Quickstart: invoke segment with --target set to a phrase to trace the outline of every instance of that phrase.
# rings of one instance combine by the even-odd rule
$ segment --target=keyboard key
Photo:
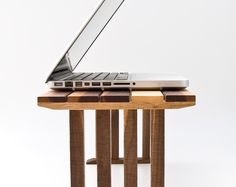
[[[67,81],[68,80],[89,80],[87,81],[92,80],[127,80],[128,78],[128,73],[124,72],[120,73],[106,73],[108,72],[102,73],[103,72],[94,73],[88,72],[90,73],[74,73],[63,79],[63,80]]]
[[[116,80],[127,80],[128,79],[128,75],[126,74],[119,74],[116,78]]]
[[[115,80],[116,76],[117,78],[118,73],[111,73],[103,80]]]
[[[73,74],[65,79],[63,80],[72,80],[77,77],[83,74],[84,73],[73,73]]]
[[[83,74],[75,78],[74,80],[82,80],[87,77],[91,75],[93,73],[83,73]]]
[[[92,73],[92,74],[84,78],[83,80],[92,80],[101,74],[103,73]]]
[[[110,74],[108,73],[101,73],[101,74],[93,79],[94,80],[103,80]]]

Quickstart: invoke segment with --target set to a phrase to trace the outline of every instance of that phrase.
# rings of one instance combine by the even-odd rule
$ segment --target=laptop
[[[156,90],[179,89],[183,89],[188,87],[189,81],[185,78],[181,76],[176,75],[162,74],[157,74],[139,73],[139,74],[124,72],[75,72],[75,69],[78,65],[101,33],[121,6],[125,0],[102,0],[102,1],[95,10],[90,17],[77,36],[48,77],[46,82],[51,89],[60,90],[60,89],[65,90],[81,90],[100,89],[104,90],[115,89],[144,90]]]

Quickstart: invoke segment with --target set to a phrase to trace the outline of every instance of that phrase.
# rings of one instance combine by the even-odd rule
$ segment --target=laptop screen
[[[70,65],[71,70],[74,70],[79,63],[100,34],[108,23],[119,8],[124,1],[125,0],[103,0],[99,5],[81,31],[72,44],[68,50],[66,54],[66,58]]]

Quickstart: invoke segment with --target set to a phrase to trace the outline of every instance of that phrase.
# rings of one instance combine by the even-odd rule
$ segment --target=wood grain
[[[38,103],[39,106],[48,108],[52,109],[67,110],[65,109],[74,110],[102,110],[107,109],[111,110],[122,109],[174,109],[188,107],[193,106],[195,105],[195,101],[188,102],[184,101],[178,102],[180,101],[174,102],[165,102],[164,97],[161,92],[155,91],[133,91],[131,97],[130,102],[61,102],[63,103],[57,102],[58,103],[53,102],[43,101]]]
[[[114,159],[118,159],[119,157],[119,110],[111,110],[111,132],[112,136],[111,141],[112,159],[112,160]]]
[[[124,186],[127,187],[137,187],[137,160],[138,162],[137,155],[137,110],[125,110],[124,113]]]
[[[85,169],[84,150],[84,112],[82,111],[76,110],[78,111],[70,111],[70,153],[71,173],[71,187],[85,187]]]
[[[58,92],[52,91],[48,92],[43,95],[38,97],[38,105],[44,107],[55,109],[65,109],[70,110],[70,133],[71,179],[71,187],[85,186],[84,143],[84,114],[82,110],[89,109],[97,110],[96,115],[96,159],[89,160],[91,164],[93,162],[97,163],[98,187],[111,187],[111,163],[124,163],[124,187],[137,187],[137,163],[143,163],[151,160],[151,187],[164,187],[164,109],[174,109],[194,106],[196,101],[196,96],[186,90],[181,91],[138,91],[126,92],[106,91],[102,93],[89,92],[83,95],[81,92]],[[137,158],[137,109],[143,109],[143,158]],[[124,108],[124,159],[119,158],[119,129],[118,131],[119,123],[117,111]],[[149,139],[151,134],[151,147]],[[150,114],[151,109],[151,119],[149,118]],[[114,157],[111,162],[111,156]],[[151,123],[151,127],[147,125]],[[150,154],[150,147],[151,149],[151,157]],[[112,132],[112,138],[110,135]]]
[[[165,101],[168,102],[195,102],[196,98],[196,96],[192,93],[187,90],[182,90],[184,91],[164,91],[162,92],[164,96]]]
[[[108,110],[127,109],[173,109],[177,109],[194,106],[196,102],[166,102],[164,101],[160,103],[146,103],[148,104],[140,103],[135,103],[131,102],[125,103],[126,102],[118,103],[113,103],[115,102],[109,103],[99,103],[93,102],[95,103],[87,102],[88,103],[82,102],[73,103],[67,102],[60,103],[46,102],[40,102],[39,101],[38,106],[56,110]]]
[[[131,92],[132,96],[132,102],[135,103],[141,103],[145,105],[145,104],[154,103],[159,103],[163,101],[163,95],[161,91],[133,91]]]
[[[49,91],[45,93],[38,97],[38,102],[66,102],[67,100],[67,96],[71,93],[73,92],[70,91]]]
[[[143,110],[142,128],[142,157],[145,159],[150,159],[150,110]]]
[[[151,187],[164,187],[164,110],[152,110],[151,113]]]
[[[138,164],[145,164],[150,163],[150,157],[149,159],[141,158],[143,157],[138,157]],[[114,164],[124,164],[124,158],[120,158],[116,159],[112,159],[111,163]],[[90,165],[94,165],[97,164],[97,159],[95,158],[90,158],[92,159],[88,159],[86,163],[86,164]]]
[[[110,110],[97,110],[96,113],[96,147],[97,167],[97,179],[98,187],[111,187],[111,166],[110,147]]]
[[[76,91],[74,92],[68,96],[68,102],[99,102],[100,100],[100,96],[102,92],[103,91]]]
[[[130,91],[104,91],[101,95],[101,102],[129,102],[130,100]]]

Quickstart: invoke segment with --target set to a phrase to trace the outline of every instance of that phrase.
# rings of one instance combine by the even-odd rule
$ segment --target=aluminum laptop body
[[[149,90],[153,89],[157,90],[166,89],[182,89],[188,87],[189,81],[182,76],[162,74],[149,74],[145,73],[139,74],[132,74],[125,72],[117,73],[119,72],[73,72],[92,45],[103,30],[115,14],[125,0],[102,0],[102,1],[93,13],[78,35],[65,53],[62,57],[49,76],[46,81],[50,88],[55,89],[68,89],[77,90],[100,89],[116,89]]]

